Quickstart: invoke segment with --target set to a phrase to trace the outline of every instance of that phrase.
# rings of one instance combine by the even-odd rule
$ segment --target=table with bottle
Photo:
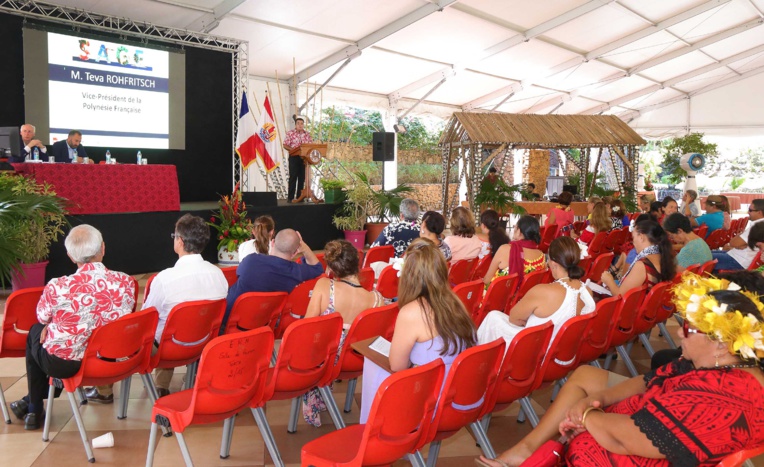
[[[106,160],[100,164],[84,163],[51,163],[46,156],[41,160],[12,164],[18,173],[35,178],[38,182],[50,184],[58,195],[70,201],[68,210],[71,215],[139,212],[180,211],[179,189],[176,166],[161,164],[151,164],[138,153],[135,164],[117,163],[107,151]]]

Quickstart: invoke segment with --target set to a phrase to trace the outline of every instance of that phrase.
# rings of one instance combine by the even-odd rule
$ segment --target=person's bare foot
[[[522,464],[534,452],[531,448],[522,443],[519,443],[503,453],[495,459],[489,459],[481,455],[479,460],[489,467],[516,467]]]

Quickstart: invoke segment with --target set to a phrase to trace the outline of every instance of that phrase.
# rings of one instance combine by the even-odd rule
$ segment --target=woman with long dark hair
[[[542,251],[537,248],[540,242],[539,224],[537,219],[531,216],[522,216],[514,227],[512,242],[500,246],[495,253],[493,259],[483,280],[487,286],[497,277],[505,276],[516,272],[521,278],[526,274],[546,267],[545,257]]]
[[[489,209],[482,212],[480,219],[480,223],[481,233],[476,234],[482,243],[480,252],[478,257],[482,259],[485,255],[495,254],[501,246],[510,242],[509,236],[507,234],[505,229],[501,225],[499,214],[495,210]]]

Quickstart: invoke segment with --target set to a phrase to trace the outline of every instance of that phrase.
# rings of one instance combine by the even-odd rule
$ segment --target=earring
[[[719,358],[718,354],[715,354],[715,367],[717,368],[719,367],[719,363],[718,358]]]

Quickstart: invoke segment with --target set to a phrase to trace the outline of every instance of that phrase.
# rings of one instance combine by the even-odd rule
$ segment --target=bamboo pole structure
[[[323,86],[320,90],[320,99],[319,114],[318,135],[319,142],[323,142],[322,134],[323,112]]]
[[[333,120],[335,113],[335,106],[333,105],[331,112],[331,114],[329,120],[329,128],[327,138],[327,143],[329,143],[332,141],[331,139],[333,131]]]

